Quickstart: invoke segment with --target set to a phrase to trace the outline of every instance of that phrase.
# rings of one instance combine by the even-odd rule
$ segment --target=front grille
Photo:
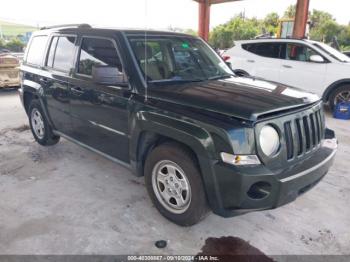
[[[286,147],[286,151],[287,159],[290,160],[309,152],[318,147],[322,139],[324,134],[323,113],[322,109],[318,109],[318,110],[305,115],[299,118],[297,118],[284,122],[284,136]]]

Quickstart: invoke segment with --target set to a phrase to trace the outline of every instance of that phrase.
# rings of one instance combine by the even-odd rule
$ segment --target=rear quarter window
[[[39,66],[42,64],[43,58],[45,55],[45,50],[47,42],[48,36],[36,36],[32,38],[27,54],[26,61],[26,63]]]

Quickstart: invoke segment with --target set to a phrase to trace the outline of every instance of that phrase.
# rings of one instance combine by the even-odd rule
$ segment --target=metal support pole
[[[306,27],[308,19],[309,4],[309,0],[298,0],[297,3],[296,8],[295,23],[294,21],[293,36],[295,38],[303,38],[305,37]]]
[[[209,37],[209,33],[210,15],[210,4],[208,0],[204,0],[200,2],[199,3],[199,28],[198,33],[200,37],[201,37],[206,41],[208,41]]]

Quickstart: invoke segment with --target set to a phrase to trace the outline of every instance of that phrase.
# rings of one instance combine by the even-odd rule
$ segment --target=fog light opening
[[[247,194],[251,199],[257,200],[260,200],[265,198],[270,194],[271,190],[272,187],[270,183],[262,181],[255,183],[249,188]]]

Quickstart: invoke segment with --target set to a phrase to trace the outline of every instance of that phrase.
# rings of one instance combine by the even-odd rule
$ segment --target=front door
[[[129,162],[129,154],[128,103],[131,96],[131,92],[128,87],[120,86],[113,86],[94,83],[92,76],[93,66],[105,66],[114,67],[123,73],[123,67],[119,57],[116,44],[113,39],[88,36],[90,37],[82,37],[80,41],[80,49],[78,55],[76,70],[73,78],[70,83],[70,87],[71,93],[70,97],[71,103],[71,112],[74,130],[73,134],[73,138],[94,149],[127,163]]]
[[[286,53],[282,61],[280,71],[280,82],[285,84],[304,89],[304,90],[315,93],[322,96],[324,89],[324,82],[326,74],[327,68],[327,63],[316,63],[310,61],[310,55],[320,55],[319,53],[307,46],[302,44],[296,43],[287,43],[286,46]]]

